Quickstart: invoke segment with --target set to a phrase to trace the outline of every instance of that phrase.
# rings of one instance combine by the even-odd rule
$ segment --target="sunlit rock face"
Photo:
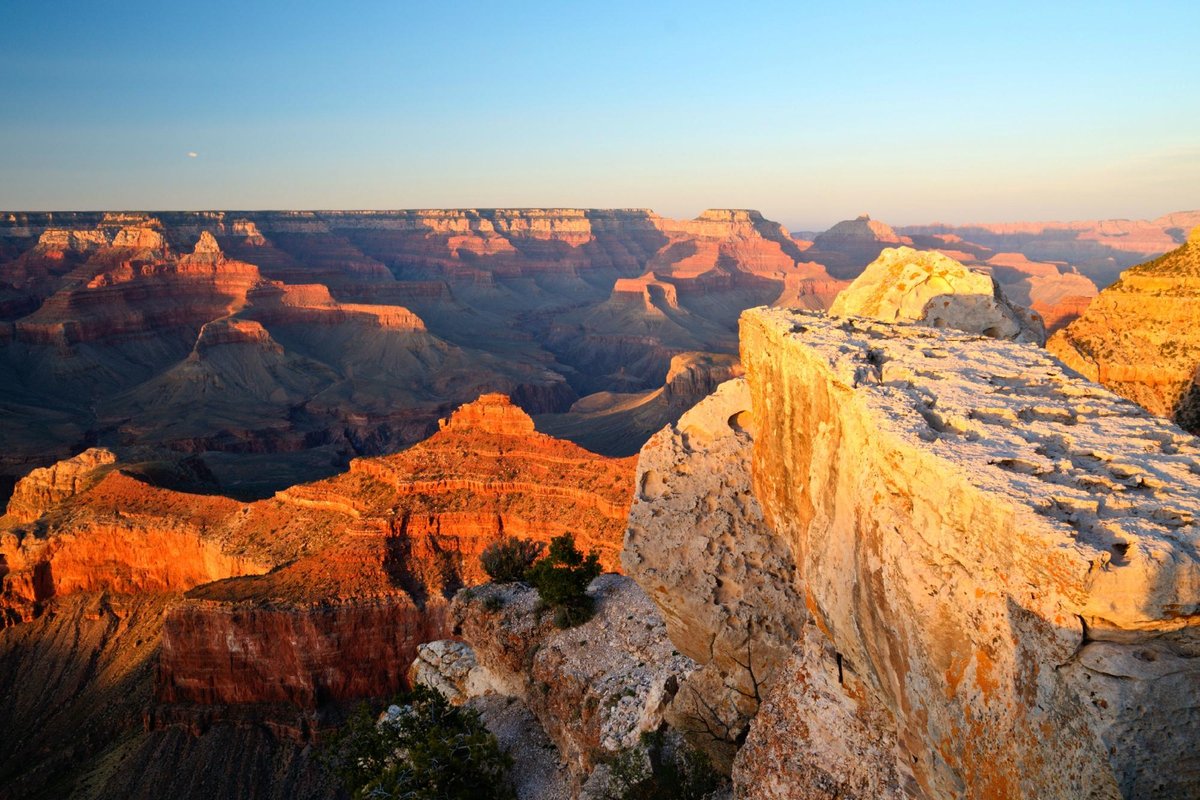
[[[1200,433],[1200,393],[1195,382],[1200,360],[1200,339],[1196,334],[1200,311],[1200,227],[1193,229],[1186,244],[1154,260],[1125,270],[1118,281],[1103,291],[1081,317],[1050,339],[1047,348],[1072,368],[1160,416],[1171,417],[1188,430]]]
[[[156,690],[160,702],[204,705],[284,702],[311,709],[324,702],[394,693],[404,687],[405,673],[420,643],[445,636],[445,601],[461,586],[486,580],[478,561],[483,548],[507,535],[543,540],[572,531],[583,548],[597,550],[605,567],[615,570],[631,493],[632,459],[609,459],[535,431],[531,418],[502,395],[486,395],[456,411],[432,438],[388,458],[356,459],[345,474],[282,491],[272,498],[247,504],[216,495],[191,495],[150,485],[119,468],[108,451],[94,450],[29,476],[19,485],[7,516],[0,518],[0,623],[30,621],[54,599],[86,592],[186,592],[186,600],[167,612]]]
[[[831,315],[872,317],[886,322],[916,322],[934,327],[947,327],[993,337],[1042,344],[1045,339],[1040,317],[1008,301],[997,283],[990,275],[969,269],[959,262],[936,251],[919,251],[906,247],[885,249],[837,298],[830,309]]]
[[[1189,754],[1200,737],[1200,719],[1192,699],[1200,689],[1199,640],[1192,625],[1200,600],[1197,538],[1199,447],[1194,438],[1073,374],[1036,346],[923,327],[755,308],[742,316],[742,350],[750,401],[738,402],[736,385],[728,385],[644,449],[625,555],[627,566],[663,610],[671,635],[682,651],[722,647],[720,636],[770,612],[796,632],[789,651],[763,661],[766,690],[732,765],[739,798],[911,797],[1192,797],[1200,788]],[[737,579],[736,560],[765,565],[774,551],[795,573],[764,566],[776,603],[747,604],[752,585]],[[677,530],[697,530],[702,546],[692,549],[673,543]],[[741,697],[728,681],[707,699]],[[735,485],[749,460],[749,492]],[[780,602],[780,590],[798,593],[795,603]],[[728,577],[741,593],[721,595]]]
[[[23,523],[35,520],[56,504],[78,493],[102,476],[101,468],[116,462],[116,455],[104,448],[90,448],[80,454],[45,468],[35,469],[16,483],[5,513],[10,521]]]
[[[742,345],[755,421],[754,488],[767,520],[792,551],[806,586],[807,604],[839,655],[838,669],[852,673],[895,721],[898,770],[927,796],[1187,796],[1196,792],[1196,769],[1151,742],[1197,742],[1200,722],[1190,698],[1200,686],[1192,621],[1200,603],[1200,567],[1196,549],[1200,494],[1193,488],[1200,450],[1194,439],[1096,386],[1073,376],[1040,349],[942,332],[757,310],[743,316]]]

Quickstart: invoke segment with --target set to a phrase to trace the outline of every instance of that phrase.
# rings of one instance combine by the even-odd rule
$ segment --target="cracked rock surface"
[[[758,309],[742,315],[741,343],[755,422],[753,485],[767,521],[793,553],[815,621],[833,643],[841,668],[863,678],[864,690],[890,711],[896,725],[897,753],[918,794],[927,796],[1094,797],[1188,797],[1200,793],[1200,761],[1193,754],[1200,730],[1194,699],[1200,688],[1200,641],[1194,626],[1200,606],[1200,563],[1197,559],[1200,457],[1197,439],[1072,373],[1039,348],[926,328]]]

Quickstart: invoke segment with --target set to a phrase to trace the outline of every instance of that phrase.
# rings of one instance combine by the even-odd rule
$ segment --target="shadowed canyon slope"
[[[249,744],[274,758],[296,761],[300,743],[313,738],[329,706],[364,697],[386,697],[402,688],[418,644],[446,636],[446,600],[457,588],[482,580],[478,556],[484,547],[504,536],[517,535],[541,541],[571,530],[583,546],[597,549],[606,568],[615,567],[631,493],[632,459],[609,459],[536,432],[531,418],[501,395],[486,395],[456,411],[432,437],[396,455],[353,460],[345,474],[278,492],[273,498],[244,504],[221,496],[190,495],[145,484],[101,449],[36,472],[18,484],[7,516],[0,518],[4,620],[17,625],[4,633],[6,694],[14,692],[20,664],[38,658],[55,670],[75,670],[88,649],[54,648],[40,637],[86,635],[52,631],[71,620],[76,608],[95,607],[96,615],[80,621],[119,668],[132,693],[128,698],[108,695],[113,682],[93,685],[94,674],[83,674],[62,685],[48,685],[20,723],[35,731],[37,715],[60,705],[62,718],[124,736],[119,747],[141,752],[167,747],[167,758],[198,758],[209,733],[230,743],[265,724],[274,733]],[[63,768],[100,768],[95,758],[115,758],[101,738],[89,743],[68,736],[60,749],[42,743]],[[9,773],[33,757],[14,735],[0,760]],[[202,736],[191,754],[170,751],[175,730]],[[293,788],[323,785],[311,764],[295,774]],[[45,775],[21,771],[30,788],[47,787]],[[135,611],[150,601],[158,597],[153,624]],[[81,686],[93,700],[74,702],[70,686]],[[233,774],[230,791],[247,791]],[[148,733],[136,733],[144,714]]]

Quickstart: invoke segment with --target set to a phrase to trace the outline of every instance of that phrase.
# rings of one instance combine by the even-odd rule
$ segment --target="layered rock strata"
[[[535,431],[531,418],[501,395],[487,395],[455,412],[432,438],[392,457],[356,460],[344,475],[284,490],[271,499],[244,504],[221,496],[191,495],[151,486],[110,463],[99,450],[25,479],[13,503],[12,513],[0,519],[0,608],[7,622],[29,621],[53,598],[84,592],[187,592],[187,599],[166,615],[157,694],[163,702],[200,704],[283,703],[312,708],[328,701],[393,693],[404,686],[405,672],[420,643],[445,636],[445,600],[461,586],[485,581],[478,556],[486,546],[507,535],[543,540],[572,531],[582,547],[599,551],[604,566],[615,569],[631,492],[632,459],[608,459]]]
[[[1200,363],[1200,340],[1196,334],[1196,321],[1200,316],[1200,226],[1183,246],[1161,257],[1123,272],[1120,279],[1102,292],[1083,315],[1049,340],[1047,347],[1067,365],[1160,416],[1171,417],[1192,432],[1200,432],[1200,406],[1197,402],[1196,376]]]

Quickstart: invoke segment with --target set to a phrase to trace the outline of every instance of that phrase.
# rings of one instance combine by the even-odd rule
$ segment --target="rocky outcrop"
[[[1200,313],[1200,230],[1198,226],[1184,245],[1161,257],[1123,272],[1120,280],[1100,293],[1082,316],[1051,338],[1047,347],[1067,365],[1160,416],[1172,417],[1193,432],[1200,432],[1195,382],[1200,360],[1200,341],[1194,332]]]
[[[488,434],[507,436],[535,435],[535,427],[532,419],[524,411],[513,405],[507,396],[495,393],[481,395],[475,402],[463,406],[453,412],[449,418],[439,421],[439,429],[457,432]]]
[[[103,474],[101,468],[115,463],[117,459],[115,454],[104,448],[91,448],[75,456],[45,468],[36,469],[17,482],[6,510],[8,520],[20,523],[31,522],[60,502],[74,495],[99,479]]]
[[[1190,699],[1200,687],[1195,613],[1200,606],[1200,548],[1196,526],[1200,497],[1192,488],[1200,450],[1193,438],[1069,372],[1037,347],[921,327],[757,308],[742,317],[742,353],[750,401],[731,383],[651,440],[642,453],[625,554],[627,567],[661,608],[674,643],[701,664],[679,691],[715,672],[704,701],[741,701],[750,662],[737,653],[749,641],[766,656],[752,678],[759,702],[737,709],[751,720],[732,764],[736,796],[763,800],[835,797],[1190,797],[1197,791],[1197,766],[1179,757],[1200,735]]]
[[[260,551],[251,553],[229,545],[213,531],[240,507],[239,503],[224,497],[195,496],[159,489],[116,470],[107,451],[93,449],[41,472],[58,479],[58,486],[49,488],[35,475],[14,499],[17,508],[0,520],[0,624],[27,622],[40,614],[52,598],[80,593],[109,592],[124,594],[180,592],[212,580],[267,570],[272,562]],[[44,489],[30,503],[31,487]]]
[[[516,584],[489,585],[457,595],[451,609],[455,633],[469,646],[475,665],[467,668],[462,650],[448,643],[435,649],[452,655],[414,665],[414,674],[427,685],[437,688],[450,684],[453,692],[473,696],[492,694],[516,697],[532,711],[566,763],[577,792],[599,764],[638,744],[641,733],[657,730],[681,680],[695,667],[691,660],[674,650],[653,604],[631,579],[617,575],[602,575],[588,588],[596,603],[595,616],[580,626],[561,631],[551,623],[551,614],[540,607],[536,591]]]
[[[919,251],[906,247],[885,250],[837,298],[830,309],[830,315],[871,317],[887,322],[916,322],[934,327],[948,327],[993,337],[1041,344],[1046,340],[1039,316],[1009,302],[994,279],[985,273],[973,271],[953,259],[935,251]]]
[[[749,390],[743,379],[725,382],[716,392],[652,437],[642,449],[622,559],[624,567],[662,611],[672,643],[700,666],[684,680],[668,715],[672,723],[727,771],[737,750],[745,740],[751,720],[775,684],[775,675],[798,637],[806,615],[802,592],[789,551],[765,524],[760,507],[751,491],[750,445],[753,437]]]
[[[186,602],[170,611],[165,626],[157,695],[162,702],[208,705],[285,702],[305,709],[357,697],[386,697],[406,687],[406,672],[422,643],[447,637],[446,601],[459,587],[485,581],[478,557],[485,547],[507,535],[544,540],[570,530],[582,547],[599,551],[605,564],[614,567],[629,500],[628,474],[633,462],[606,459],[534,431],[531,419],[502,395],[486,395],[454,412],[433,437],[393,457],[355,460],[346,475],[280,492],[273,500],[248,505],[230,521],[244,537],[252,529],[273,529],[273,538],[297,555],[270,573],[209,583],[189,591]]]
[[[1070,375],[1039,349],[921,328],[757,310],[743,317],[742,344],[755,424],[753,486],[769,525],[792,552],[815,625],[828,639],[836,661],[813,666],[835,675],[858,719],[890,718],[897,734],[889,762],[903,791],[931,797],[1190,796],[1199,771],[1174,747],[1169,754],[1150,743],[1196,741],[1200,725],[1189,698],[1200,685],[1193,620],[1199,607],[1196,523],[1200,498],[1191,488],[1200,448],[1184,433],[1147,416],[1104,390]],[[807,740],[791,752],[814,770],[845,762],[825,749],[881,753],[890,726],[862,726],[874,735],[829,742]],[[742,773],[750,797],[827,797],[829,789],[770,793],[755,773]],[[833,684],[792,686],[788,702],[804,714],[820,713],[807,702]],[[834,776],[836,785],[853,785],[853,775]]]

